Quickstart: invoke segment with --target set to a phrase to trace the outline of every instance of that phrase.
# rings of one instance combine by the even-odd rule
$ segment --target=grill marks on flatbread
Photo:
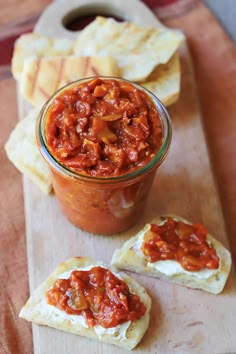
[[[121,71],[121,77],[133,81],[142,81],[146,79],[149,74],[153,71],[156,66],[167,63],[184,39],[184,35],[179,31],[170,30],[163,27],[157,28],[152,28],[142,27],[130,22],[124,22],[120,23],[111,18],[98,17],[82,31],[75,42],[74,53],[79,56],[108,55],[114,57],[117,61]]]
[[[10,161],[14,164],[17,169],[28,177],[45,193],[49,193],[52,189],[51,177],[49,169],[46,163],[40,153],[36,141],[35,130],[37,117],[39,113],[40,109],[33,109],[26,117],[17,124],[15,128],[12,132],[8,140],[5,145],[5,150],[8,157]]]
[[[68,38],[49,38],[46,36],[34,33],[28,33],[20,36],[15,42],[13,55],[11,69],[12,69],[12,73],[15,79],[19,79],[26,59],[31,57],[35,58],[39,58],[47,56],[67,56],[73,54],[74,41]]]
[[[35,90],[37,81],[36,81],[35,77],[39,76],[38,75],[38,71],[39,73],[41,61],[39,60],[40,61],[36,61],[35,66],[35,70],[32,74],[30,73],[27,74],[28,81],[32,83],[30,91],[30,93],[32,96]]]
[[[57,90],[70,82],[80,79],[96,75],[115,76],[119,76],[119,71],[115,59],[108,57],[83,57],[70,56],[66,57],[58,57],[32,58],[28,58],[25,62],[20,83],[20,90],[23,96],[36,107],[43,103]]]
[[[65,65],[66,58],[61,58],[60,61],[58,72],[58,76],[56,80],[55,86],[55,90],[58,89],[56,88],[61,86],[59,86],[63,76],[63,73]]]

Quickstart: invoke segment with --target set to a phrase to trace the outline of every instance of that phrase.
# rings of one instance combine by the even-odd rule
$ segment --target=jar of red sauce
[[[166,157],[171,141],[171,123],[170,118],[164,106],[151,92],[136,84],[122,79],[106,77],[96,77],[76,81],[64,87],[55,93],[46,103],[42,109],[38,118],[36,135],[39,148],[42,155],[50,167],[54,190],[62,211],[69,221],[79,228],[95,234],[112,234],[121,232],[137,222],[143,210],[157,169]]]

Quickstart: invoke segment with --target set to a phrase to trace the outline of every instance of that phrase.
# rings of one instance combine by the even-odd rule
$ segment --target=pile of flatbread
[[[24,34],[16,41],[12,61],[12,72],[14,77],[18,82],[20,92],[24,99],[36,108],[27,117],[26,122],[20,122],[12,133],[5,147],[8,157],[19,170],[27,175],[45,192],[49,193],[52,188],[50,177],[47,167],[38,150],[34,130],[31,131],[27,124],[33,129],[40,108],[51,96],[56,90],[73,81],[83,78],[100,75],[118,77],[137,82],[151,91],[166,105],[174,103],[178,98],[180,91],[180,79],[181,75],[178,48],[185,38],[182,32],[177,30],[171,30],[163,26],[159,28],[142,27],[130,22],[118,22],[111,18],[98,17],[81,32],[75,40],[64,38],[51,38],[35,33]],[[30,139],[26,144],[21,144],[24,139]],[[26,145],[28,158],[26,160]]]

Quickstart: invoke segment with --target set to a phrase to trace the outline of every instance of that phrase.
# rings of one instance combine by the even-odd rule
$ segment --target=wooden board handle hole
[[[115,8],[107,4],[97,4],[95,5],[91,5],[81,6],[68,12],[62,19],[62,23],[63,27],[70,31],[80,31],[96,18],[98,16],[111,17],[120,22],[121,22],[127,19],[123,12],[119,8]]]

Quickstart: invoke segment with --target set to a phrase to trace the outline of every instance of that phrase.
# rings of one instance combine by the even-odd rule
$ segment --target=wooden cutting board
[[[62,260],[75,256],[89,256],[109,263],[114,250],[158,214],[167,213],[174,213],[196,222],[202,222],[213,235],[228,248],[228,243],[221,206],[209,158],[201,117],[190,56],[185,43],[181,49],[182,82],[180,100],[168,109],[173,121],[173,139],[169,155],[157,173],[144,214],[134,227],[123,233],[111,236],[95,236],[75,228],[61,214],[54,196],[45,196],[28,179],[24,178],[24,190],[30,290],[32,292]],[[149,328],[139,346],[135,349],[135,353],[233,353],[236,348],[235,330],[236,326],[236,278],[234,270],[232,270],[224,292],[218,296],[186,288],[136,274],[132,274],[148,291],[152,299],[151,319]],[[127,351],[117,347],[69,334],[50,328],[33,325],[34,354],[69,354],[82,353],[97,354],[101,353],[108,354],[124,353]],[[135,0],[126,0],[121,6],[119,1],[105,0],[99,8],[99,13],[108,13],[145,25],[156,26],[158,23],[154,15],[141,3]],[[68,32],[62,27],[59,16],[54,22],[53,18],[70,12],[76,5],[77,12],[86,11],[94,12],[98,1],[94,1],[92,8],[87,1],[74,1],[70,0],[63,9],[61,5],[59,13],[55,13],[54,4],[44,13],[36,26],[36,32],[52,35],[64,35]],[[20,118],[24,116],[31,107],[18,95]]]

